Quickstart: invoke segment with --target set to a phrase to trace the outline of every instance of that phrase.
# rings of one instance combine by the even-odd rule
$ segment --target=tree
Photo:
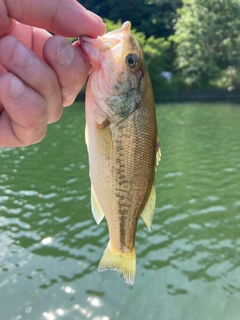
[[[115,0],[81,0],[80,3],[90,10],[91,10],[99,15],[103,18],[109,19],[117,23],[118,20],[125,21],[129,20],[134,28],[141,32],[145,33],[146,37],[154,36],[155,38],[162,37],[166,39],[170,35],[174,33],[173,27],[177,16],[176,9],[182,6],[182,0],[132,0],[115,2]]]
[[[216,84],[222,86],[231,84],[236,86],[240,86],[240,81],[236,76],[240,70],[240,11],[240,0],[183,0],[183,7],[178,10],[180,17],[175,25],[176,33],[171,38],[177,46],[176,48],[177,56],[176,62],[178,68],[186,82],[190,85],[204,87]],[[226,81],[226,75],[232,77]],[[225,78],[225,85],[223,80]]]

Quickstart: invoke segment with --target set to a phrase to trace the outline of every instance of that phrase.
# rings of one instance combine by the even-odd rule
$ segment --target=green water
[[[152,231],[148,232],[143,222],[139,221],[136,238],[137,256],[137,276],[133,287],[126,285],[115,271],[97,273],[97,265],[108,240],[108,234],[105,219],[98,227],[91,214],[90,205],[87,153],[84,140],[84,110],[81,104],[65,110],[62,120],[50,126],[46,137],[43,142],[28,148],[0,150],[0,320],[17,320],[24,319],[37,320],[74,319],[111,320],[115,319],[164,320],[240,320],[240,314],[240,116],[240,105],[190,105],[163,105],[157,107],[157,119],[162,150],[162,158],[156,176],[157,204]]]

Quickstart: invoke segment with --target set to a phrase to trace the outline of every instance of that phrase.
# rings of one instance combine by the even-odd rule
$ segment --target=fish
[[[153,90],[140,45],[131,32],[131,23],[127,20],[120,28],[93,39],[86,36],[79,37],[79,44],[85,58],[91,68],[87,84],[85,106],[86,119],[85,138],[88,152],[89,164],[89,173],[91,184],[91,210],[98,225],[105,215],[109,233],[109,242],[99,263],[98,271],[115,270],[122,276],[126,283],[133,285],[136,273],[136,259],[135,236],[140,215],[150,231],[154,214],[156,197],[154,180],[156,168],[161,156],[157,127]]]

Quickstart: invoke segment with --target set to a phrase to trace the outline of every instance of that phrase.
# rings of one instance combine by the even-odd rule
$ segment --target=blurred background
[[[150,233],[140,218],[136,235],[137,273],[134,285],[129,287],[114,271],[98,272],[97,266],[108,241],[108,232],[105,219],[97,226],[91,213],[88,157],[84,139],[85,116],[84,102],[75,102],[70,108],[66,108],[62,117],[58,122],[49,126],[47,135],[42,142],[26,148],[0,149],[0,320],[7,320],[131,320],[239,320],[240,308],[240,138],[239,61],[239,44],[240,2],[233,0],[138,1],[90,1],[80,2],[104,18],[110,31],[121,25],[121,21],[130,20],[136,36],[142,45],[154,87],[158,128],[162,152],[162,159],[156,172],[156,187],[157,197],[155,215]]]
[[[240,69],[240,17],[240,4],[239,0],[151,0],[131,0],[119,2],[112,0],[84,0],[79,2],[105,19],[108,31],[118,28],[125,20],[130,20],[132,25],[134,35],[141,44],[152,82],[156,100],[161,101],[230,101],[240,101],[240,79],[239,75]]]

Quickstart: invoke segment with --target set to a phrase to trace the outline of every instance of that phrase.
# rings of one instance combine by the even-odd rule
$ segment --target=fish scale
[[[98,270],[102,271],[108,269],[117,270],[127,283],[133,284],[136,271],[136,261],[135,236],[138,219],[141,215],[149,230],[152,223],[155,205],[155,191],[154,182],[155,170],[160,154],[156,122],[155,109],[151,84],[140,47],[132,35],[130,29],[130,23],[126,22],[119,30],[113,31],[95,39],[81,37],[80,44],[92,67],[91,73],[88,81],[86,95],[86,141],[88,148],[90,169],[91,191],[91,203],[93,214],[98,224],[106,216],[109,233],[109,242],[100,261]]]

